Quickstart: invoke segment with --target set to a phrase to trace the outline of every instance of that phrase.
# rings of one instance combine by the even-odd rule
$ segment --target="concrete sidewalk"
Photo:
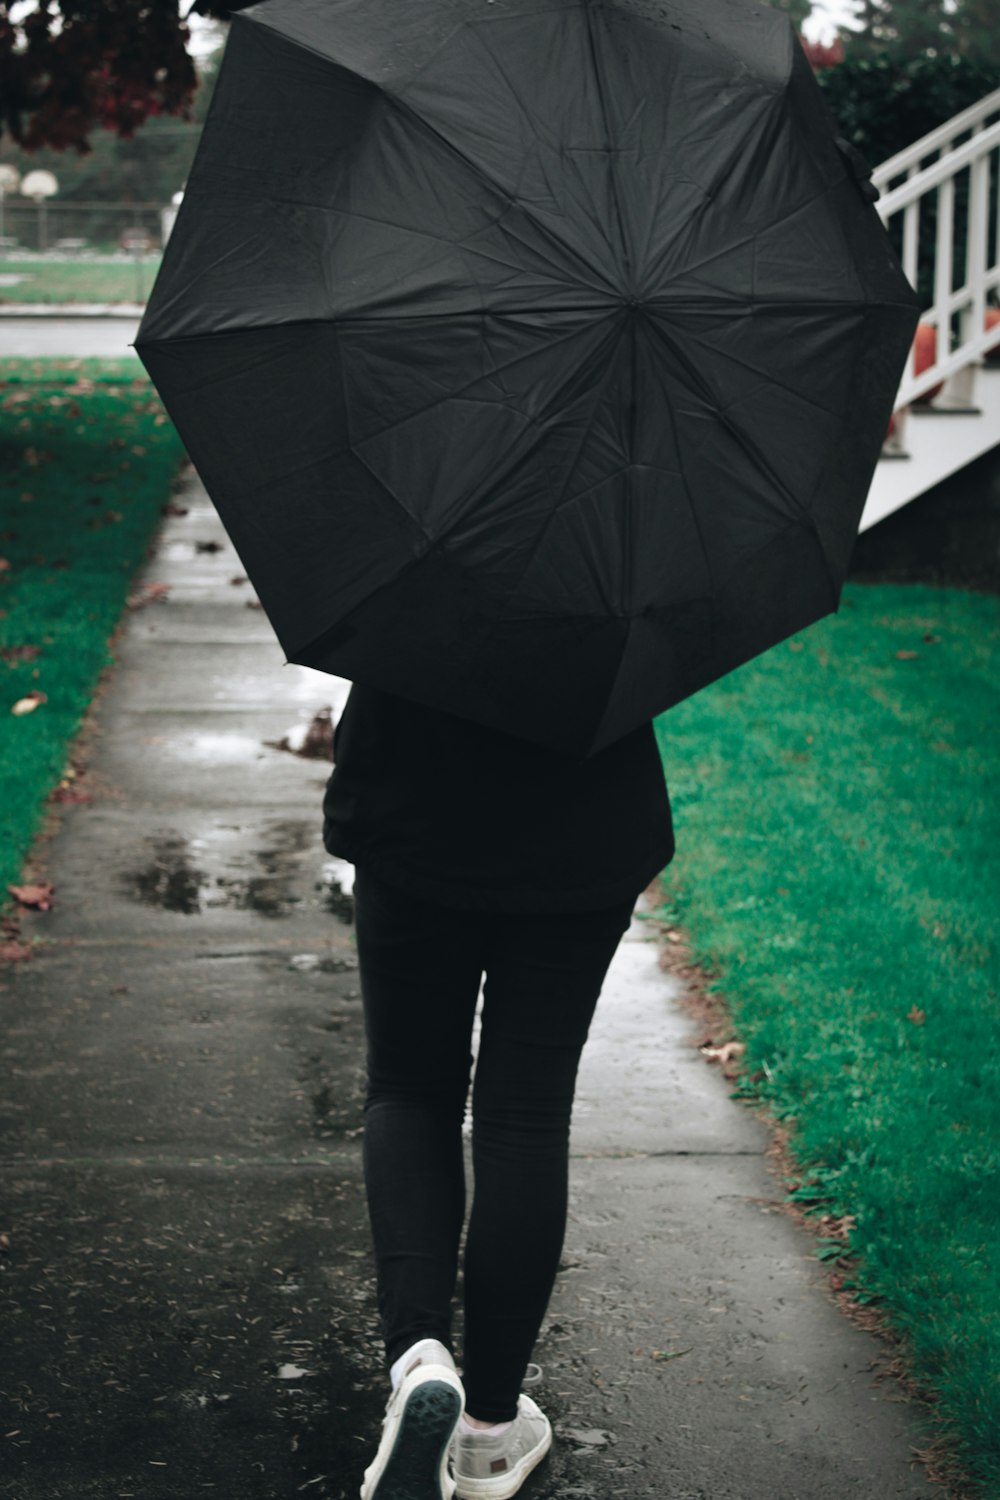
[[[3,973],[5,1194],[0,1383],[6,1408],[0,1441],[0,1493],[8,1500],[185,1499],[214,1493],[242,1500],[354,1496],[377,1438],[384,1397],[360,1164],[362,1030],[345,870],[321,850],[319,803],[328,768],[268,747],[291,726],[343,695],[346,685],[283,663],[264,615],[247,606],[249,586],[203,492],[193,483],[166,528],[145,580],[171,584],[169,600],[131,614],[90,745],[92,803],[69,808],[46,854],[56,907],[24,924],[43,944],[36,960]],[[919,1430],[897,1390],[872,1379],[878,1347],[836,1312],[808,1237],[777,1208],[779,1189],[764,1165],[765,1132],[683,1040],[689,1028],[639,921],[615,961],[582,1070],[573,1141],[572,1211],[562,1272],[537,1354],[545,1375],[536,1392],[561,1434],[552,1458],[521,1491],[527,1500],[650,1496],[663,1500],[914,1500],[940,1494],[911,1462]]]
[[[46,358],[127,357],[134,353],[132,346],[143,309],[138,305],[110,307],[77,305],[64,307],[0,307],[0,356],[9,357]]]

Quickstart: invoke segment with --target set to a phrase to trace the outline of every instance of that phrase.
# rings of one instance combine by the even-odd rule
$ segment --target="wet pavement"
[[[104,313],[92,315],[58,315],[46,309],[18,315],[5,312],[0,316],[0,354],[6,357],[59,358],[103,357],[115,358],[133,355],[132,345],[140,321],[137,312],[130,316]]]
[[[172,585],[167,600],[131,613],[89,745],[91,802],[65,808],[46,857],[56,905],[23,925],[41,943],[36,959],[0,974],[4,1064],[0,1105],[3,1169],[0,1335],[0,1493],[4,1500],[185,1500],[214,1493],[242,1500],[354,1496],[377,1437],[385,1397],[360,1165],[362,1030],[348,867],[326,856],[320,841],[320,800],[329,767],[273,748],[322,706],[340,707],[347,684],[284,663],[207,502],[193,484],[168,522],[145,581]],[[651,1496],[663,1500],[917,1500],[935,1493],[910,1461],[921,1432],[897,1388],[875,1379],[879,1348],[835,1310],[810,1239],[780,1209],[762,1127],[696,1055],[648,926],[638,919],[615,959],[582,1068],[573,1137],[572,1206],[563,1267],[536,1355],[545,1375],[535,1394],[553,1417],[560,1441],[523,1490],[526,1500]]]

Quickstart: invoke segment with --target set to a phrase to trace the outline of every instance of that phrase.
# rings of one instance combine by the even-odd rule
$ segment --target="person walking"
[[[652,727],[648,723],[588,759],[578,759],[369,687],[354,684],[335,734],[335,766],[323,800],[326,850],[355,864],[356,929],[367,1044],[364,1171],[377,1271],[378,1296],[391,1388],[381,1441],[360,1490],[367,1500],[508,1500],[552,1446],[552,1425],[521,1387],[554,1283],[566,1224],[569,1129],[578,1064],[604,978],[639,894],[672,858],[674,845],[669,799]],[[484,972],[482,1027],[472,1093],[473,1192],[464,1259],[463,1374],[456,1373],[451,1318],[467,1198],[462,1133],[470,1082],[472,1030]]]

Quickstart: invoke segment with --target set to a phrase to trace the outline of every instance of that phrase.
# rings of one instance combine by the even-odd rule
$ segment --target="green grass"
[[[159,266],[160,257],[156,255],[110,261],[76,259],[0,258],[0,275],[24,277],[12,285],[0,284],[0,304],[143,302],[147,299]]]
[[[937,1393],[944,1428],[986,1495],[1000,1496],[1000,1076],[997,915],[1000,905],[1000,807],[997,744],[1000,721],[1000,609],[991,596],[918,586],[852,586],[840,612],[661,717],[658,726],[682,851],[665,875],[666,911],[689,932],[697,956],[713,973],[747,1049],[740,1092],[793,1124],[793,1145],[805,1181],[799,1200],[817,1211],[857,1215],[850,1239],[856,1288],[881,1306],[908,1341],[914,1374]]]
[[[100,672],[110,659],[107,642],[120,617],[132,576],[142,559],[183,454],[178,439],[146,377],[138,375],[138,361],[55,361],[0,361],[0,487],[4,496],[0,531],[0,627],[0,901],[18,875],[40,821],[45,798],[65,770],[68,744],[76,733]],[[46,701],[23,717],[10,712],[14,703],[35,689],[46,694]],[[16,655],[15,647],[37,648],[37,654]]]

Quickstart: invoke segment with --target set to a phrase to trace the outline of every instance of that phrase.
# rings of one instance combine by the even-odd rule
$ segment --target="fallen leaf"
[[[693,1345],[691,1348],[674,1351],[651,1350],[651,1356],[654,1360],[661,1361],[667,1361],[684,1356],[693,1351]]]
[[[33,884],[21,885],[10,884],[7,888],[9,893],[23,906],[44,911],[50,910],[52,906],[52,897],[54,893],[54,885],[50,882],[38,882]]]
[[[279,1366],[277,1373],[277,1378],[284,1380],[295,1380],[310,1375],[307,1370],[295,1364],[290,1363]]]
[[[27,644],[20,644],[7,646],[0,648],[0,658],[9,662],[34,660],[40,653],[41,648],[37,645]]]
[[[47,701],[47,694],[38,690],[33,690],[12,704],[11,713],[19,716],[33,712],[39,705]]]
[[[170,501],[161,507],[161,512],[164,516],[173,517],[181,517],[189,514],[189,508],[172,501]]]
[[[248,580],[246,575],[235,575],[229,579],[229,583],[234,586],[239,586],[245,584]]]
[[[919,654],[917,651],[909,649],[900,649],[895,652],[896,659],[907,660],[916,659]]]
[[[906,1019],[914,1025],[921,1025],[925,1022],[926,1015],[925,1011],[913,1004],[910,1010],[907,1014]]]
[[[789,642],[789,649],[795,652],[801,652],[804,648],[804,642],[793,640]]]
[[[727,1063],[744,1055],[746,1048],[744,1043],[733,1040],[716,1047],[703,1045],[700,1050],[707,1060]]]
[[[293,726],[278,742],[264,741],[268,747],[290,752],[304,758],[333,761],[333,736],[332,711],[328,706],[315,713],[308,726],[300,724]]]
[[[33,956],[33,949],[32,945],[15,940],[0,942],[0,962],[16,962],[28,960]]]
[[[12,565],[8,559],[0,557],[0,572],[6,571],[10,569]]]
[[[589,1447],[603,1447],[609,1443],[611,1436],[607,1431],[595,1428],[589,1429],[561,1428],[560,1435],[582,1446]]]
[[[129,596],[127,600],[127,607],[132,610],[137,610],[150,604],[167,602],[171,586],[167,583],[149,583],[142,586]]]

